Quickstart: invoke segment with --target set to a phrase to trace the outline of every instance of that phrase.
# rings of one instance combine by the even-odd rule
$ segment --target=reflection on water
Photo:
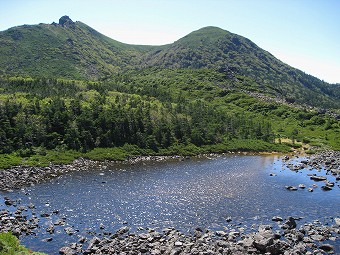
[[[276,215],[286,217],[291,215],[303,218],[302,222],[329,217],[335,217],[340,208],[339,188],[327,193],[316,188],[312,194],[305,189],[292,192],[285,190],[285,185],[296,185],[303,183],[308,187],[314,183],[306,174],[313,171],[303,170],[297,173],[286,169],[277,156],[236,156],[232,155],[207,159],[194,159],[183,161],[151,162],[132,165],[112,165],[103,167],[99,166],[88,171],[69,173],[45,183],[5,195],[13,199],[21,198],[23,205],[31,202],[36,205],[36,211],[39,215],[44,212],[51,213],[51,218],[42,218],[40,223],[46,226],[65,216],[67,224],[77,230],[79,235],[87,235],[92,231],[100,232],[99,225],[103,224],[106,231],[115,231],[124,224],[136,230],[137,227],[175,227],[185,231],[189,231],[196,227],[207,228],[221,228],[228,225],[248,225],[266,223],[274,224],[270,219]],[[54,254],[66,242],[73,242],[79,239],[77,235],[66,238],[62,227],[53,237],[54,241],[44,244],[40,240],[48,236],[43,227],[36,237],[24,237],[23,242],[34,248]],[[1,207],[5,207],[3,203],[3,197],[0,196]],[[228,217],[233,220],[229,223],[225,222]],[[59,210],[60,214],[52,214],[55,210]],[[273,172],[278,176],[269,176]]]

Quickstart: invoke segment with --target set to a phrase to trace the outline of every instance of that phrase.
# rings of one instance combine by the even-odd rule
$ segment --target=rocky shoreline
[[[140,228],[136,231],[124,226],[112,233],[106,231],[106,226],[98,226],[102,233],[92,233],[91,237],[78,235],[76,242],[60,248],[59,254],[69,255],[92,254],[169,254],[173,255],[180,254],[285,254],[329,254],[340,253],[340,218],[335,218],[327,222],[316,221],[307,223],[300,223],[298,218],[290,217],[284,219],[279,216],[271,218],[273,225],[259,225],[255,229],[250,226],[225,226],[218,230],[213,230],[197,228],[191,233],[184,233],[177,229],[171,228],[160,229]],[[38,215],[33,204],[21,205],[20,201],[13,201],[4,196],[4,203],[8,208],[0,210],[0,232],[10,232],[19,237],[25,235],[34,235],[38,229],[44,228],[47,238],[42,241],[48,242],[53,240],[56,229],[61,230],[68,235],[77,235],[77,231],[67,224],[67,219],[60,216],[59,220],[48,226],[41,226],[40,219],[59,215],[59,211],[52,211],[51,215],[45,214]],[[39,183],[71,171],[81,171],[93,167],[117,162],[100,162],[83,159],[79,159],[68,165],[52,165],[48,167],[14,167],[10,169],[0,171],[0,190],[6,192]],[[312,179],[331,189],[337,188],[340,177],[340,152],[326,151],[312,156],[300,158],[296,155],[283,157],[287,167],[293,171],[300,171],[306,169],[326,169],[326,176],[310,175]],[[144,157],[136,157],[120,163],[127,164],[133,164],[144,161],[182,160],[186,158],[176,156],[166,157],[148,156]],[[336,183],[329,182],[329,176],[335,177]],[[297,158],[294,164],[290,163],[291,156]],[[296,188],[302,189],[303,185]]]
[[[79,171],[86,170],[91,167],[112,164],[135,164],[140,162],[153,161],[178,160],[183,160],[189,157],[175,156],[135,156],[123,161],[97,161],[81,158],[75,160],[72,164],[64,165],[51,165],[47,167],[34,167],[18,166],[8,169],[0,170],[0,191],[10,192],[15,189],[19,189],[26,186],[31,186],[36,184],[59,176],[72,171]],[[340,179],[340,151],[324,151],[311,156],[304,157],[295,164],[290,163],[291,157],[300,157],[298,156],[285,156],[283,159],[289,169],[297,172],[304,169],[326,169],[326,175],[335,177],[338,182]],[[320,176],[313,174],[309,174],[310,178],[318,182],[323,180],[324,184],[320,186],[324,190],[331,190],[336,186],[334,182],[330,182],[327,178],[327,176]],[[298,188],[306,188],[302,183],[300,187],[290,186],[286,186],[287,189],[293,191],[298,190]],[[221,154],[210,154],[208,155],[201,155],[197,157],[213,157]],[[308,189],[311,193],[317,186],[316,184]],[[277,174],[273,173],[271,175],[275,176]],[[336,185],[340,188],[340,183]]]
[[[339,242],[340,238],[340,218],[335,218],[323,223],[318,220],[308,223],[300,223],[300,218],[289,217],[285,219],[276,215],[271,219],[274,224],[258,225],[255,230],[253,225],[250,230],[237,224],[223,227],[217,230],[202,229],[198,227],[190,233],[184,233],[174,228],[139,228],[135,232],[127,226],[123,226],[113,233],[106,230],[107,226],[99,225],[100,232],[94,232],[86,237],[78,234],[78,230],[69,226],[66,218],[61,217],[52,224],[45,226],[40,225],[41,218],[49,218],[53,215],[46,214],[36,215],[34,204],[21,205],[20,201],[15,201],[5,198],[5,204],[12,210],[4,209],[0,211],[0,232],[11,232],[18,237],[25,235],[34,235],[37,230],[43,228],[46,237],[42,242],[48,242],[52,241],[56,232],[61,231],[70,236],[77,236],[78,241],[60,248],[59,254],[68,255],[113,254],[133,254],[168,255],[191,254],[203,255],[208,254],[271,254],[275,255],[284,254],[334,254],[340,252]],[[53,211],[54,215],[58,215],[59,211]]]
[[[157,255],[164,254],[168,255],[191,254],[195,255],[216,254],[286,254],[334,254],[334,246],[328,242],[333,241],[339,238],[340,230],[340,219],[335,219],[335,224],[331,226],[323,226],[316,222],[309,224],[304,224],[298,228],[294,218],[289,217],[281,227],[281,231],[273,231],[272,225],[260,225],[257,231],[249,234],[245,234],[239,229],[211,231],[198,228],[191,234],[184,234],[180,231],[172,228],[166,228],[160,231],[153,229],[149,229],[141,233],[137,233],[129,232],[129,227],[123,227],[114,234],[101,238],[95,237],[86,242],[86,239],[82,238],[77,242],[61,248],[59,254],[70,255],[81,254],[85,255],[94,254],[146,254]]]
[[[318,153],[312,156],[304,157],[303,159],[299,160],[294,164],[290,162],[290,157],[286,155],[283,159],[286,164],[287,168],[294,172],[305,171],[308,177],[315,182],[312,186],[308,187],[308,192],[313,192],[316,188],[320,187],[323,191],[328,191],[332,190],[336,188],[340,188],[338,181],[340,181],[340,151],[326,151]],[[295,191],[299,189],[305,189],[306,187],[302,182],[298,187],[290,185],[285,188],[291,191]],[[313,170],[316,169],[319,173],[323,168],[325,171],[325,175],[314,174],[312,173],[308,173],[308,170]],[[329,179],[335,179],[335,182]]]
[[[185,159],[185,157],[177,156],[139,156],[135,157],[131,157],[124,161],[97,161],[81,158],[74,160],[72,164],[62,165],[56,165],[52,164],[47,167],[39,167],[35,166],[31,167],[23,166],[16,166],[9,169],[0,170],[0,191],[10,192],[15,189],[21,189],[19,188],[35,185],[41,182],[43,182],[69,172],[86,170],[91,167],[104,165],[109,164],[135,164],[139,162],[154,161],[161,161],[174,159],[179,160]]]

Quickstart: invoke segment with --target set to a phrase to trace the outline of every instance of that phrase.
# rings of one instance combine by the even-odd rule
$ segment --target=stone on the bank
[[[336,218],[334,219],[336,224],[336,225],[340,226],[340,218]]]
[[[222,237],[227,235],[227,233],[223,231],[217,231],[215,232],[217,236],[222,236]]]
[[[176,241],[175,244],[176,247],[180,247],[184,245],[183,244],[181,241]]]
[[[59,250],[59,254],[64,255],[74,255],[76,254],[74,250],[73,250],[69,247],[63,247]]]
[[[255,234],[257,235],[254,235],[254,245],[258,250],[262,252],[266,252],[267,247],[268,247],[274,243],[274,239],[272,238],[267,238],[259,234]]]
[[[118,229],[116,233],[119,235],[122,235],[128,232],[129,230],[130,229],[126,226],[123,226],[125,227],[121,227],[119,230]]]

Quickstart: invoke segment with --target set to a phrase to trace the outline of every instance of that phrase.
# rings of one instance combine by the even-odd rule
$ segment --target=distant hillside
[[[162,46],[142,46],[125,44],[106,37],[85,24],[81,22],[73,22],[69,17],[64,16],[56,23],[14,27],[0,33],[0,74],[14,74],[28,76],[93,80],[105,80],[115,75],[134,70],[141,70],[146,68],[187,69],[211,69],[225,75],[224,86],[263,94],[289,102],[293,102],[326,108],[340,108],[340,85],[331,85],[290,66],[282,62],[266,51],[260,48],[248,39],[216,27],[206,27],[193,32],[171,44]]]

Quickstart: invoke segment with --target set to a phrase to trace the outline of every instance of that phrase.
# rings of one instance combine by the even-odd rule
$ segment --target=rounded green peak
[[[192,32],[184,37],[178,40],[177,42],[183,44],[192,45],[196,45],[200,44],[203,40],[207,42],[212,42],[228,34],[229,34],[229,32],[218,27],[211,26],[207,26]]]

